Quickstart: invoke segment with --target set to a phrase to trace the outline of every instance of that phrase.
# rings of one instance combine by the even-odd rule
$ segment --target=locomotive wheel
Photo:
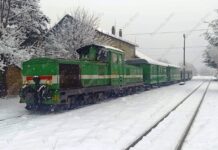
[[[70,110],[72,105],[71,101],[72,103],[71,98],[67,98],[67,104],[65,105],[65,109],[68,110]]]
[[[86,105],[90,103],[90,99],[89,101],[90,98],[90,95],[86,94],[84,94],[83,97],[84,105]]]
[[[27,104],[25,108],[28,110],[32,110],[32,106]]]

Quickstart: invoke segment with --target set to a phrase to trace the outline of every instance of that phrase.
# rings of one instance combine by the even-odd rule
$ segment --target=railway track
[[[191,92],[179,103],[172,109],[165,114],[162,118],[158,120],[155,124],[145,131],[144,131],[142,135],[141,135],[125,148],[125,150],[129,150],[134,147],[145,137],[155,128],[161,123],[162,123],[164,119],[165,119],[180,106],[200,88],[205,82],[203,82],[198,86]],[[176,150],[181,150],[182,148],[182,146],[188,134],[195,119],[199,111],[201,105],[204,99],[208,89],[211,82],[210,80],[209,82],[200,101],[200,102],[197,107],[188,125],[185,130],[185,131],[181,137],[181,138],[178,143],[175,149]]]
[[[9,127],[10,126],[18,124],[24,122],[32,120],[41,116],[42,115],[46,115],[42,113],[41,114],[39,113],[26,113],[28,114],[23,114],[8,118],[4,119],[1,119],[0,122],[0,129]]]
[[[190,121],[185,130],[185,131],[181,137],[181,138],[178,143],[175,149],[176,150],[181,150],[185,141],[186,137],[187,137],[192,126],[199,111],[201,107],[207,92],[209,87],[211,83],[211,80],[210,80],[202,97],[199,104],[198,104],[197,108],[194,113]]]
[[[27,114],[23,114],[19,115],[7,118],[3,119],[0,119],[0,123],[1,122],[14,119],[19,118],[20,118],[26,115]]]

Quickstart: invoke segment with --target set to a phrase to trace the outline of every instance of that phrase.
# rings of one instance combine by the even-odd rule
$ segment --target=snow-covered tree
[[[193,75],[197,75],[198,73],[198,72],[195,66],[192,64],[188,62],[186,62],[186,65],[185,69],[187,70],[191,70],[193,74]],[[183,67],[183,62],[180,62],[179,65],[182,69]]]
[[[37,43],[43,36],[47,30],[47,24],[49,20],[40,10],[39,4],[39,0],[0,0],[0,53],[4,55],[9,60],[1,59],[2,64],[9,62],[13,64],[20,64],[24,60],[31,57],[33,48],[38,47]],[[25,53],[24,57],[22,55]]]
[[[205,37],[209,44],[208,45],[206,49],[204,55],[204,59],[205,57],[204,61],[207,65],[213,68],[218,68],[218,19],[213,20],[211,23],[209,23],[208,31],[205,33]],[[217,12],[218,14],[218,11]]]
[[[74,59],[78,58],[78,54],[77,54],[76,50],[84,46],[91,44],[95,44],[99,42],[100,41],[96,31],[97,28],[99,23],[99,18],[83,9],[79,8],[78,7],[75,11],[70,14],[65,15],[48,33],[45,39],[44,46],[44,55],[48,55],[54,57],[74,58]],[[106,40],[106,38],[101,40],[101,43]]]
[[[204,61],[208,66],[214,68],[218,68],[218,47],[212,45],[208,45],[207,48],[204,53],[204,59],[205,57]]]

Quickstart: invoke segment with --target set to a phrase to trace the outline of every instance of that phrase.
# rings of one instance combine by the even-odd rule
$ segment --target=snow
[[[153,150],[173,150],[177,148],[178,142],[183,134],[193,115],[199,103],[208,84],[208,81],[206,85],[206,82],[200,89],[187,99],[180,107],[170,114],[170,116],[168,117],[154,129],[152,131],[149,135],[145,137],[133,148],[130,149],[132,150],[142,150],[146,149]]]
[[[100,150],[104,149],[111,150],[118,150],[123,149],[137,138],[143,132],[151,126],[186,96],[192,90],[198,86],[203,81],[197,80],[188,82],[183,87],[177,84],[165,87],[153,89],[145,92],[105,102],[66,112],[54,114],[37,115],[37,114],[21,117],[18,122],[8,123],[0,122],[0,149],[5,150],[25,150],[29,149],[36,150],[51,150],[56,149],[60,150],[71,149],[79,149]],[[18,111],[15,108],[14,111]]]
[[[206,33],[204,34],[205,38],[208,42],[208,45],[205,51],[204,56],[204,62],[209,66],[216,69],[218,68],[218,46],[217,48],[218,44],[218,19],[215,19],[208,24],[208,29]],[[216,11],[217,12],[218,14],[218,11]]]
[[[4,70],[4,67],[11,64],[21,67],[22,61],[25,61],[32,57],[35,53],[33,52],[36,45],[36,39],[41,38],[43,34],[47,31],[48,18],[40,11],[39,6],[39,0],[30,0],[26,1],[20,0],[16,0],[10,1],[10,6],[9,8],[8,0],[1,3],[0,5],[4,5],[6,9],[1,10],[0,15],[3,20],[8,20],[8,23],[0,21],[0,52],[1,56],[0,65],[0,70]]]
[[[163,63],[155,60],[149,57],[139,50],[136,50],[135,53],[136,57],[143,59],[146,59],[144,60],[148,61],[149,64],[152,64],[164,66],[169,66],[165,63]]]
[[[28,113],[24,108],[25,106],[24,104],[20,104],[19,102],[19,98],[18,97],[14,97],[12,98],[1,98],[0,101],[0,121],[6,119],[11,118],[22,115]]]
[[[192,128],[191,127],[191,131],[186,140],[183,150],[217,150],[218,148],[218,116],[217,118],[218,110],[218,86],[218,82],[212,82],[206,95],[205,99],[197,117]]]
[[[217,77],[209,76],[194,76],[193,79],[196,80],[211,80],[209,79],[215,80],[216,78]]]
[[[170,64],[161,62],[153,59],[149,57],[141,51],[140,50],[136,50],[135,53],[136,57],[146,60],[149,64],[159,65],[168,67],[167,66],[173,67],[180,68],[180,67],[174,64]]]

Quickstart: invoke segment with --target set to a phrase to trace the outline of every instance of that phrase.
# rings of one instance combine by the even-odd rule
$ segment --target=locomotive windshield
[[[99,46],[95,46],[91,45],[93,46],[88,46],[78,49],[77,51],[79,54],[81,60],[89,60],[103,62],[103,63],[108,62],[108,56],[109,52],[106,48]]]

